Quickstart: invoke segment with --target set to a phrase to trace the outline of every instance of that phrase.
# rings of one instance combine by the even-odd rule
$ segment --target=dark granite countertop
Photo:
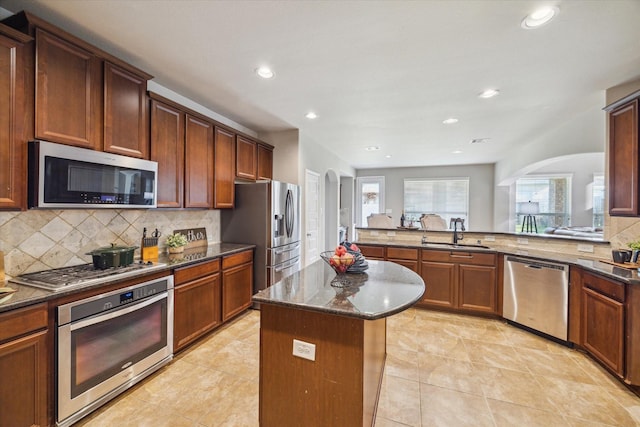
[[[125,277],[113,275],[97,284],[74,287],[67,290],[51,291],[24,285],[8,281],[0,282],[0,286],[5,286],[18,290],[6,298],[0,294],[0,313],[18,308],[43,302],[63,296],[101,287],[131,278],[131,275]],[[139,277],[165,270],[169,273],[173,269],[224,256],[254,248],[255,245],[231,243],[215,243],[202,248],[187,250],[181,254],[160,254],[157,265],[139,271]]]
[[[355,242],[359,245],[380,246],[388,246],[449,251],[456,251],[477,252],[494,253],[535,259],[543,261],[559,262],[578,266],[588,271],[594,272],[618,281],[636,285],[640,285],[640,278],[637,269],[624,268],[603,262],[598,259],[594,258],[583,257],[555,252],[536,250],[524,250],[513,247],[503,246],[495,246],[487,248],[479,247],[475,247],[472,245],[455,247],[447,245],[442,245],[430,243],[424,244],[416,244],[396,242],[392,243],[381,243],[364,241],[366,242]]]
[[[351,285],[343,288],[332,286],[331,282],[337,275],[325,261],[319,260],[253,296],[254,302],[287,306],[299,309],[373,320],[389,316],[404,310],[418,301],[425,291],[424,282],[418,274],[406,268],[391,262],[368,260],[369,267],[365,274],[347,274],[345,279],[351,281]]]

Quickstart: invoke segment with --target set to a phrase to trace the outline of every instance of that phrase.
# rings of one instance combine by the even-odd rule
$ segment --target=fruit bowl
[[[346,273],[351,266],[355,264],[356,258],[353,254],[348,253],[342,256],[338,255],[333,251],[325,251],[320,254],[321,258],[331,266],[337,274],[342,274]]]

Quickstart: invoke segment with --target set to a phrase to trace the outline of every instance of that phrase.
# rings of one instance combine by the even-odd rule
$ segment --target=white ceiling
[[[0,6],[12,11],[26,9],[154,75],[157,82],[257,132],[298,128],[303,139],[321,144],[356,168],[483,163],[495,163],[508,155],[510,149],[531,141],[537,134],[568,121],[576,112],[604,105],[604,90],[640,76],[640,0],[589,0],[542,1],[508,0],[337,1],[55,0],[1,0]],[[524,16],[545,3],[559,6],[560,13],[552,22],[536,30],[523,30],[519,25]],[[257,78],[253,70],[262,64],[273,67],[277,77],[268,81]],[[476,97],[485,88],[499,88],[500,95],[487,101]],[[473,138],[491,138],[486,144],[469,144]],[[441,121],[452,116],[460,121],[447,127]],[[312,121],[303,116],[313,109],[320,117]],[[366,152],[365,146],[380,146],[380,152]]]

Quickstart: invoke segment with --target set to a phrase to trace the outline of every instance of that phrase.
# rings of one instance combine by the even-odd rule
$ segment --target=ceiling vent
[[[472,139],[470,142],[471,144],[475,144],[484,143],[488,142],[490,138],[475,138],[477,139]]]

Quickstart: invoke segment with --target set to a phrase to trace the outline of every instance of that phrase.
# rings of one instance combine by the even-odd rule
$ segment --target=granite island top
[[[6,295],[0,293],[0,313],[14,309],[55,299],[67,295],[106,286],[132,277],[131,275],[124,277],[116,274],[103,280],[98,284],[94,284],[53,291],[33,287],[9,281],[0,282],[0,287],[11,287],[17,291]],[[254,248],[256,245],[232,243],[215,243],[204,247],[191,249],[179,254],[160,254],[156,265],[142,270],[138,270],[140,277],[165,270],[169,273],[173,269],[183,267],[200,262],[222,257]]]
[[[368,260],[369,268],[363,274],[346,274],[343,278],[351,283],[344,287],[332,286],[332,281],[337,277],[334,271],[325,261],[319,260],[254,295],[253,302],[280,305],[305,310],[358,318],[366,320],[373,320],[383,318],[405,310],[419,300],[425,291],[424,280],[416,273],[393,262]]]

